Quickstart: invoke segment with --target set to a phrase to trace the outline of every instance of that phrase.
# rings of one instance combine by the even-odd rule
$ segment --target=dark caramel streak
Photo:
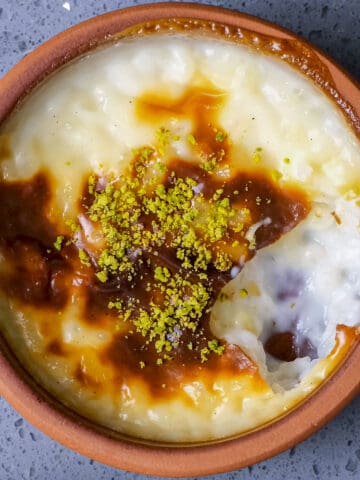
[[[49,353],[53,355],[64,357],[68,354],[66,352],[64,348],[64,347],[59,339],[54,339],[47,345],[46,350]]]
[[[0,186],[0,238],[10,240],[20,236],[26,237],[38,240],[45,247],[49,247],[57,236],[56,229],[47,218],[47,213],[50,205],[51,195],[49,177],[45,172],[41,172],[29,180],[10,182],[2,182]]]
[[[51,198],[50,177],[45,172],[41,172],[29,180],[0,183],[0,248],[7,261],[7,268],[0,273],[0,286],[8,295],[26,303],[58,309],[66,304],[68,297],[68,277],[70,273],[70,257],[76,253],[70,248],[61,254],[54,250],[53,244],[58,234],[56,227],[47,217]]]

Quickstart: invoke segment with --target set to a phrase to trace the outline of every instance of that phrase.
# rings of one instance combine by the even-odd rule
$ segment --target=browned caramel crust
[[[30,180],[14,182],[13,183],[1,182],[0,191],[0,247],[11,267],[0,273],[0,287],[9,295],[29,304],[40,305],[48,304],[51,308],[62,308],[66,303],[68,292],[61,280],[68,268],[67,259],[53,251],[52,245],[56,236],[56,227],[48,219],[47,214],[52,195],[47,173],[40,173]]]

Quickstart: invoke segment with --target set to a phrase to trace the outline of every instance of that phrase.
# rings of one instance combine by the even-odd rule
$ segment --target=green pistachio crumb
[[[219,253],[218,253],[215,259],[214,264],[218,271],[226,271],[230,269],[232,263],[229,257],[225,253],[221,252]]]
[[[69,219],[65,221],[65,224],[70,227],[71,232],[73,233],[79,230],[81,226],[74,221]]]
[[[220,345],[218,341],[219,340],[214,339],[209,341],[208,340],[208,345],[209,351],[217,354],[220,355],[224,352],[225,348],[225,346]]]
[[[94,194],[96,182],[96,178],[94,174],[91,174],[88,179],[88,190],[89,194]]]
[[[253,162],[257,164],[261,162],[262,158],[262,149],[261,147],[257,147],[254,152],[253,155],[252,160],[253,158]]]
[[[217,159],[214,157],[200,164],[200,167],[204,170],[208,172],[210,172],[214,170],[217,164]]]
[[[220,131],[218,132],[217,133],[215,139],[218,142],[223,142],[225,140],[226,136],[224,132]]]
[[[205,363],[208,359],[209,353],[210,355],[210,350],[206,347],[205,347],[201,349],[200,353],[201,363]]]
[[[160,127],[156,132],[157,144],[157,149],[161,157],[165,154],[166,149],[170,143],[171,139],[171,131],[168,129],[164,127]]]
[[[114,301],[110,301],[108,304],[108,308],[110,309],[114,309],[121,310],[123,306],[123,302],[119,301],[112,302]]]
[[[274,182],[278,182],[282,177],[283,176],[282,173],[277,170],[273,170],[271,173],[271,177]]]
[[[248,246],[249,250],[255,250],[256,248],[256,242],[254,238],[249,241],[249,245]]]
[[[215,193],[212,198],[212,199],[214,202],[218,201],[222,194],[223,194],[224,190],[222,189],[217,189]]]
[[[241,232],[243,230],[244,226],[244,224],[242,223],[238,223],[237,225],[233,227],[233,231],[237,233]]]
[[[108,280],[108,276],[106,272],[105,271],[101,271],[96,273],[96,277],[103,283],[104,283]]]
[[[54,248],[59,251],[61,250],[64,239],[64,236],[60,235],[59,237],[58,235],[54,243]]]
[[[161,173],[165,173],[167,170],[167,168],[165,164],[161,162],[158,162],[156,165],[156,166],[160,172]]]
[[[194,146],[197,144],[196,140],[193,134],[191,134],[191,133],[187,135],[187,139],[190,144]]]
[[[157,267],[155,268],[154,277],[155,279],[160,281],[161,282],[165,283],[169,280],[170,276],[170,274],[169,270],[165,267]]]
[[[81,263],[87,266],[90,266],[91,264],[90,259],[88,255],[85,251],[81,249],[78,253]]]

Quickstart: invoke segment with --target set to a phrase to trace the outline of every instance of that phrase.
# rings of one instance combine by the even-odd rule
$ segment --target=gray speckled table
[[[352,402],[334,421],[300,445],[274,458],[243,470],[217,476],[217,480],[245,479],[278,480],[312,479],[325,480],[337,479],[360,479],[360,397]],[[293,0],[271,0],[222,1],[208,0],[199,2],[232,8],[268,19],[297,32],[325,50],[360,81],[360,0],[311,0],[304,2]],[[51,440],[27,423],[0,397],[0,480],[32,479],[37,480],[66,480],[74,478],[92,480],[109,479],[142,479],[146,477],[116,470],[102,465],[72,452]],[[138,3],[139,1],[101,0],[0,0],[0,76],[28,52],[52,35],[80,21],[104,12]],[[149,3],[145,0],[140,3]]]

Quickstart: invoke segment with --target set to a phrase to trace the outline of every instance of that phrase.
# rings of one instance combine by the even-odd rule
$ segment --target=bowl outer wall
[[[238,469],[271,457],[305,439],[334,417],[360,390],[360,343],[357,342],[335,373],[316,391],[289,414],[262,428],[234,439],[208,445],[192,447],[169,447],[149,446],[115,438],[90,427],[90,423],[73,414],[69,415],[65,408],[55,402],[47,400],[41,388],[34,384],[26,373],[6,351],[6,344],[1,340],[0,347],[0,394],[22,415],[43,432],[64,445],[91,458],[114,467],[151,475],[180,477],[213,474]],[[346,73],[324,54],[293,34],[281,28],[251,16],[216,7],[185,3],[160,3],[129,8],[102,15],[81,23],[52,38],[22,60],[0,80],[0,123],[4,120],[22,98],[47,75],[72,59],[89,50],[109,37],[137,24],[152,20],[171,18],[193,18],[231,25],[278,38],[299,41],[314,51],[328,68],[341,96],[351,105],[360,117],[360,92],[357,85]]]

